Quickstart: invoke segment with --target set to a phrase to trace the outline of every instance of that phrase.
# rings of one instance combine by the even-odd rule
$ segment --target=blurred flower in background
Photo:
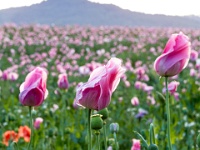
[[[29,142],[30,141],[31,133],[31,129],[27,126],[20,126],[18,130],[18,134],[20,138],[23,138],[25,142]]]
[[[59,75],[58,78],[58,82],[57,83],[59,88],[62,89],[68,89],[69,86],[67,74],[65,73],[63,73]]]
[[[7,146],[10,144],[8,143],[13,141],[14,142],[18,142],[19,138],[18,133],[16,133],[16,132],[12,130],[10,130],[6,131],[3,135],[3,144]]]
[[[34,127],[35,129],[39,129],[40,128],[40,124],[43,122],[43,118],[39,117],[37,117],[34,122]]]

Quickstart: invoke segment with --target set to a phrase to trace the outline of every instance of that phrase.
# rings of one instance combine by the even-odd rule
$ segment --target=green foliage
[[[163,79],[159,79],[153,68],[153,63],[156,57],[161,53],[158,49],[163,49],[170,32],[173,33],[178,29],[156,29],[134,28],[117,28],[117,27],[101,29],[102,28],[64,27],[49,27],[45,30],[42,26],[26,26],[23,28],[0,27],[13,42],[15,32],[19,32],[19,38],[24,39],[28,37],[27,33],[35,33],[35,38],[39,40],[37,29],[45,34],[46,41],[41,37],[42,44],[36,40],[33,44],[28,45],[25,39],[25,45],[19,44],[9,45],[0,41],[0,54],[2,54],[0,61],[1,72],[14,65],[18,65],[17,72],[20,76],[16,81],[0,80],[0,141],[3,140],[2,134],[8,130],[13,130],[17,132],[19,127],[25,125],[29,125],[28,107],[21,106],[18,99],[20,85],[24,80],[31,66],[40,66],[43,62],[47,63],[46,69],[48,70],[47,88],[49,92],[48,97],[40,107],[36,107],[33,118],[42,117],[44,121],[39,129],[34,131],[34,141],[35,149],[39,150],[46,149],[50,150],[77,149],[83,150],[87,149],[87,128],[86,110],[82,108],[75,109],[73,105],[76,93],[76,85],[80,82],[87,82],[89,75],[80,75],[79,71],[73,68],[85,65],[93,61],[104,64],[111,56],[115,56],[123,60],[123,66],[129,59],[134,70],[136,69],[135,62],[142,61],[141,66],[145,66],[149,81],[144,81],[147,85],[155,87],[150,95],[155,99],[156,104],[152,105],[147,98],[149,94],[143,90],[139,90],[134,87],[135,82],[138,81],[137,74],[129,69],[126,72],[126,80],[130,82],[130,86],[126,85],[123,78],[112,96],[111,104],[108,106],[109,116],[106,121],[107,134],[108,140],[113,137],[109,130],[109,125],[114,122],[118,123],[120,128],[117,137],[119,145],[119,149],[130,149],[133,138],[140,138],[132,132],[134,130],[141,134],[149,144],[149,126],[153,121],[155,132],[156,144],[161,150],[166,149],[167,145],[166,140],[166,123],[165,100],[158,92],[162,93],[163,83]],[[200,126],[199,122],[200,116],[200,96],[198,78],[189,76],[189,68],[186,68],[179,76],[176,80],[181,83],[178,88],[179,100],[175,100],[173,96],[170,97],[171,109],[171,127],[172,143],[175,150],[186,149],[194,149],[196,146],[196,139]],[[70,64],[72,67],[66,70],[70,84],[70,88],[66,91],[58,89],[57,83],[59,71],[56,69],[58,59],[63,66]],[[148,113],[140,118],[135,118],[140,108],[145,109]],[[137,96],[140,102],[138,106],[132,106],[131,101],[133,96]],[[192,40],[200,37],[194,34],[195,30],[183,30],[191,35]],[[52,37],[58,37],[58,41],[56,45],[47,44],[47,41],[52,41]],[[57,49],[55,57],[50,57],[49,52],[52,47]],[[20,66],[22,56],[28,57],[30,61]],[[19,139],[18,146],[22,148],[27,146],[23,139]],[[74,49],[74,54],[70,56],[70,52],[62,49],[62,45],[66,45],[66,49]],[[41,59],[37,59],[36,53],[40,54],[44,53],[48,55]],[[93,41],[93,47],[88,44],[91,36],[98,38]],[[98,56],[97,51],[102,49],[106,50],[104,54]],[[83,44],[75,44],[69,40],[80,40]],[[54,104],[58,105],[59,109],[53,111]],[[6,149],[6,146],[0,143],[0,149]],[[109,38],[109,41],[98,42],[105,38]],[[15,55],[11,55],[11,49],[15,49]],[[71,57],[78,54],[81,56],[75,59]],[[103,150],[103,136],[100,134],[102,146]],[[13,63],[8,61],[8,57],[13,58]],[[151,48],[155,48],[155,55],[150,50]],[[196,62],[190,62],[194,67]],[[82,35],[83,30],[87,36]],[[24,47],[23,52],[19,48]],[[62,35],[65,30],[66,34]]]

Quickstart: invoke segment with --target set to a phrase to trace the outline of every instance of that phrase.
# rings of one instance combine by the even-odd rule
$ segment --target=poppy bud
[[[111,133],[117,133],[119,130],[119,124],[117,123],[111,123],[110,125],[110,129]]]
[[[21,84],[20,89],[19,99],[21,104],[24,106],[40,106],[43,102],[45,98],[46,98],[48,94],[48,90],[46,88],[47,72],[46,74],[45,70],[39,67],[36,67],[35,69],[26,76],[25,81]]]
[[[69,86],[67,74],[65,73],[61,74],[60,74],[58,78],[58,82],[57,83],[59,88],[62,89],[68,89]]]
[[[178,34],[172,34],[166,45],[162,54],[155,60],[154,67],[155,71],[161,76],[166,77],[171,77],[176,75],[180,73],[187,65],[190,58],[191,48],[191,43],[189,42],[189,38],[181,32]]]
[[[104,109],[103,109],[99,111],[98,110],[98,114],[102,115],[102,119],[105,120],[108,118],[108,109],[106,108]]]

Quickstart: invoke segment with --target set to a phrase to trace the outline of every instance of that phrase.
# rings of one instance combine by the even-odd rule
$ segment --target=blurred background
[[[187,0],[183,1],[179,0],[174,1],[172,0],[139,0],[141,1],[133,0],[44,0],[19,0],[17,1],[7,0],[0,2],[0,24],[4,24],[10,22],[18,24],[38,24],[61,25],[89,25],[96,26],[105,25],[109,26],[114,25],[127,26],[136,27],[134,26],[155,27],[179,27],[200,28],[200,13],[197,0]]]

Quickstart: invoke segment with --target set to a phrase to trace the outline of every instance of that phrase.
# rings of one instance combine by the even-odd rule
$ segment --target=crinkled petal
[[[167,42],[165,47],[163,53],[169,53],[175,50],[174,49],[173,47],[176,45],[176,41],[175,41],[177,34],[172,34],[168,41]]]
[[[125,70],[125,69],[121,67],[121,60],[117,58],[112,58],[108,63],[106,66],[107,70],[108,85],[109,85],[111,93],[112,92],[114,92],[118,85],[120,81],[121,76],[124,74]]]
[[[105,66],[101,66],[97,68],[90,74],[90,78],[87,80],[90,81],[96,79],[99,81],[102,77],[103,76],[107,75],[106,74],[106,71]]]

